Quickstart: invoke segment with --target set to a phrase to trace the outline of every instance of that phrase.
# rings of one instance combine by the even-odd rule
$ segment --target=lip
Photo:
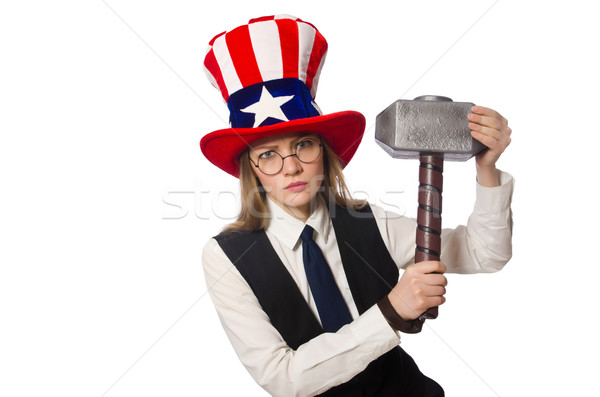
[[[291,191],[298,191],[303,190],[303,188],[308,184],[305,182],[293,182],[284,188]]]

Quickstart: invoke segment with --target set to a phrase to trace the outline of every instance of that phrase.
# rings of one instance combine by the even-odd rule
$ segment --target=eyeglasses
[[[302,139],[302,140],[295,145],[295,153],[287,156],[283,157],[277,152],[273,150],[267,151],[259,155],[256,164],[250,157],[249,151],[248,153],[248,157],[254,166],[258,168],[262,172],[267,175],[274,175],[280,172],[283,167],[285,159],[292,156],[296,156],[301,163],[311,163],[316,161],[320,157],[322,149],[322,144],[316,140],[311,138]]]

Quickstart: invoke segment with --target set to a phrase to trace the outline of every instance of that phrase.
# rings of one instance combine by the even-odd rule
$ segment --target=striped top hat
[[[211,40],[204,62],[204,67],[210,81],[221,93],[230,111],[230,128],[218,130],[205,135],[200,142],[202,153],[215,165],[233,176],[239,177],[239,155],[256,140],[274,135],[292,132],[310,132],[319,134],[342,160],[344,167],[350,160],[356,151],[364,133],[365,119],[362,113],[347,111],[323,115],[314,100],[321,71],[328,47],[325,39],[314,25],[289,15],[280,15],[251,19],[249,23],[218,35]]]

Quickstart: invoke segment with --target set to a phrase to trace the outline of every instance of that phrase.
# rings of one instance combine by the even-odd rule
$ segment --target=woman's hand
[[[507,120],[495,110],[480,106],[473,106],[472,111],[468,116],[470,129],[473,137],[489,148],[476,156],[477,174],[477,180],[483,186],[489,186],[491,187],[500,185],[499,177],[495,165],[500,156],[511,142],[510,136],[512,132]]]
[[[443,263],[435,261],[424,261],[408,266],[399,281],[389,294],[388,297],[392,305],[398,314],[405,320],[413,320],[417,318],[431,307],[438,306],[444,303],[447,282],[446,278],[442,273],[446,272],[446,267]]]

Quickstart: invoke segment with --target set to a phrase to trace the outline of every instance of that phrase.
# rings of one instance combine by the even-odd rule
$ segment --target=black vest
[[[291,348],[295,350],[302,344],[323,333],[323,329],[302,295],[293,279],[274,250],[263,229],[252,232],[239,231],[222,233],[215,237],[221,248],[249,284],[270,321]],[[399,272],[381,237],[369,205],[361,210],[346,209],[338,206],[329,209],[344,269],[354,301],[360,315],[389,293],[398,280]],[[443,388],[420,372],[413,359],[400,348],[396,347],[369,364],[366,369],[347,382],[325,392],[322,396],[356,397],[361,396],[416,396],[438,397],[444,395]]]

